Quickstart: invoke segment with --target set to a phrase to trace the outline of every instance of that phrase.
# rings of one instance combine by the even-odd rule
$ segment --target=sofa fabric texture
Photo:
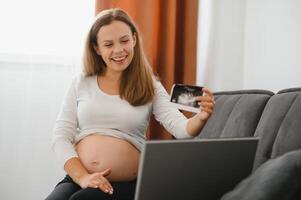
[[[276,158],[270,160],[263,164],[250,176],[244,180],[233,190],[222,197],[222,200],[279,200],[294,200],[301,199],[301,150],[295,150],[284,154]]]
[[[204,127],[201,133],[198,137],[201,138],[209,138],[232,137],[249,137],[253,136],[257,126],[258,122],[266,104],[269,99],[274,93],[266,90],[242,90],[240,91],[234,91],[222,92],[214,93],[216,103],[214,111],[212,115]]]
[[[287,152],[292,150],[301,149],[301,88],[297,88],[295,89],[289,89],[281,91],[271,97],[265,108],[255,132],[255,136],[259,136],[260,138],[254,163],[253,170],[254,170],[269,159],[282,155]]]

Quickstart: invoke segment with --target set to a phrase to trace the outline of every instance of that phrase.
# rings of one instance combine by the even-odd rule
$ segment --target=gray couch
[[[275,94],[266,90],[248,90],[219,92],[215,93],[216,105],[215,110],[200,134],[199,138],[243,137],[258,136],[260,137],[254,162],[252,174],[223,196],[221,200],[246,200],[295,199],[300,199],[301,189],[301,87],[282,90]]]

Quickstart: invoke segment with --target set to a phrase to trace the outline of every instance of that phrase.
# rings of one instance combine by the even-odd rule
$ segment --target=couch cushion
[[[214,111],[212,115],[207,122],[202,131],[198,137],[201,138],[208,138],[231,137],[242,137],[253,136],[259,120],[264,108],[266,104],[269,99],[274,93],[264,90],[243,90],[241,91],[234,91],[220,92],[214,93],[216,103]]]
[[[301,150],[297,150],[286,153],[274,159],[270,159],[270,160],[259,167],[250,176],[239,183],[234,189],[223,196],[222,200],[273,200],[277,199],[286,200],[293,200],[300,199],[301,191]]]
[[[274,158],[283,154],[289,151],[301,148],[301,88],[293,88],[280,91],[269,100],[262,115],[255,133],[255,136],[259,136],[260,138],[255,158],[253,169],[254,170],[259,166],[270,158]]]

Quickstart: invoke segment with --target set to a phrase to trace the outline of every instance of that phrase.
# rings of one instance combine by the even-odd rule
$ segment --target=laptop
[[[259,137],[247,137],[242,138],[228,138],[206,139],[171,140],[147,141],[141,155],[135,194],[135,200],[215,200],[220,199],[223,194],[231,190],[243,179],[251,173],[256,150]]]

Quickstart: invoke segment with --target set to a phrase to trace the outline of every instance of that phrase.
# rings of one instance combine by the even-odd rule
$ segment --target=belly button
[[[95,165],[99,165],[100,162],[96,160],[94,161],[92,161],[92,165],[95,166]]]

